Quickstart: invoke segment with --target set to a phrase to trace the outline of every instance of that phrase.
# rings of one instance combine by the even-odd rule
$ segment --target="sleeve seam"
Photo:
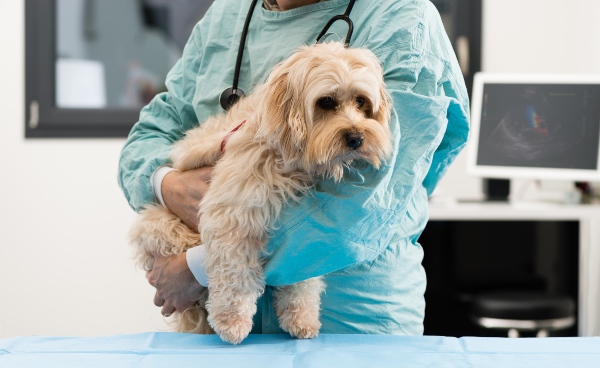
[[[428,57],[436,61],[437,62],[441,63],[441,64],[449,77],[449,79],[454,85],[458,85],[460,84],[454,72],[453,74],[453,69],[451,64],[447,61],[440,58],[436,55],[429,51],[424,51],[424,54]],[[468,99],[468,96],[463,95],[463,91],[459,89],[457,89],[461,94],[461,96],[457,96],[464,99]]]

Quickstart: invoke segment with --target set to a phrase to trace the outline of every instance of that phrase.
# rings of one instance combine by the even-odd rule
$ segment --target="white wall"
[[[600,1],[596,0],[484,0],[484,45],[483,56],[484,70],[494,72],[567,73],[600,73],[600,29],[599,25]]]
[[[152,303],[153,293],[142,272],[134,269],[126,239],[126,234],[134,216],[119,190],[116,178],[118,155],[124,139],[72,140],[60,139],[24,140],[24,0],[0,0],[0,251],[0,338],[18,335],[77,335],[82,336],[127,333],[165,329],[159,311]]]
[[[53,139],[24,140],[23,103],[24,87],[23,0],[0,0],[0,236],[0,338],[21,335],[71,335],[86,336],[116,334],[166,329],[158,310],[152,303],[153,290],[146,282],[142,272],[134,270],[125,236],[134,216],[117,187],[116,174],[118,155],[124,139],[74,140]],[[500,72],[577,72],[600,73],[600,30],[597,17],[600,12],[600,0],[484,0],[484,70]],[[466,176],[463,153],[441,185],[440,193],[461,197],[471,197],[480,190],[480,180]]]
[[[600,74],[600,1],[596,0],[483,0],[483,71],[503,73],[581,73]],[[481,197],[481,180],[465,174],[467,147],[461,154],[442,182],[437,193],[441,196],[464,198]],[[524,180],[512,180],[511,185],[511,192],[529,199],[534,192],[527,194],[534,186]],[[570,183],[550,182],[542,182],[542,191],[561,191],[570,187]]]

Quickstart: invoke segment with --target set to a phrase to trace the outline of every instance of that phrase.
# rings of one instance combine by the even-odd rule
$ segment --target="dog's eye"
[[[365,102],[365,99],[362,97],[356,97],[356,102],[358,106],[358,108],[362,108]]]
[[[324,98],[320,98],[317,102],[317,105],[321,108],[325,110],[332,110],[336,108],[337,104],[335,100],[331,97],[322,97]]]

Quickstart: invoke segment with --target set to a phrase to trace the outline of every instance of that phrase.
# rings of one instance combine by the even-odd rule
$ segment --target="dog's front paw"
[[[218,333],[222,340],[234,344],[238,344],[246,338],[250,332],[253,325],[252,316],[248,316],[226,313],[223,314],[209,315],[208,319],[211,326],[217,334]]]

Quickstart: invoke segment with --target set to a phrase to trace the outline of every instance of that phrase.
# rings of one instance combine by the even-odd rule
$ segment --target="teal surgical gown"
[[[267,245],[265,272],[267,284],[272,286],[285,285],[323,274],[328,288],[322,298],[321,333],[423,334],[425,276],[421,263],[424,252],[417,241],[428,219],[428,198],[451,163],[465,144],[468,136],[468,98],[461,72],[437,11],[428,0],[357,0],[351,14],[355,29],[349,46],[367,48],[374,52],[383,65],[386,85],[393,99],[391,126],[394,142],[394,154],[379,171],[359,162],[348,169],[342,184],[322,179],[313,190],[313,195],[304,197],[300,203],[289,205],[281,215]],[[167,163],[170,146],[188,130],[211,115],[221,113],[219,94],[231,86],[242,29],[251,0],[217,0],[194,29],[181,58],[169,74],[166,81],[168,92],[159,95],[143,109],[124,146],[119,162],[119,182],[132,208],[139,210],[146,204],[154,201],[150,177],[157,167]],[[345,11],[349,0],[331,0],[281,12],[268,11],[259,5],[254,9],[243,55],[239,85],[245,92],[263,82],[274,65],[292,54],[299,45],[313,43],[322,28],[330,18]],[[259,303],[253,332],[272,333],[280,332],[271,304],[272,290],[269,286]],[[343,40],[346,34],[344,22],[337,22],[331,30]]]

